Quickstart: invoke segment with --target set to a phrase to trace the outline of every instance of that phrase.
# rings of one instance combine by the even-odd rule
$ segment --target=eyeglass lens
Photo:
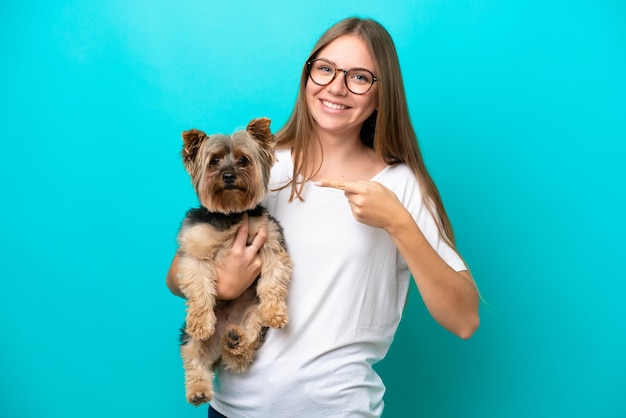
[[[368,70],[360,68],[353,68],[348,70],[338,69],[331,63],[323,59],[317,59],[309,62],[309,73],[313,82],[319,85],[323,86],[327,85],[333,81],[339,72],[343,72],[345,77],[344,80],[347,88],[354,94],[364,94],[371,88],[376,79],[372,73]]]

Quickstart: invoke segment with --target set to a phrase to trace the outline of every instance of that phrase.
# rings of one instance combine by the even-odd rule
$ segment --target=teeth
[[[326,107],[336,110],[342,110],[347,108],[347,106],[336,104],[326,101],[322,101],[323,105]]]

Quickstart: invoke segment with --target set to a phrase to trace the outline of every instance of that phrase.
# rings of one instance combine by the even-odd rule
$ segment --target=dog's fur
[[[269,127],[270,119],[260,118],[251,121],[245,130],[237,131],[231,136],[219,134],[209,136],[196,129],[183,132],[183,162],[202,206],[188,211],[178,234],[179,254],[178,275],[180,287],[187,299],[187,315],[181,338],[181,355],[185,372],[186,399],[195,406],[210,401],[213,396],[212,382],[214,369],[221,365],[237,372],[244,372],[254,359],[256,351],[261,345],[268,327],[283,328],[289,320],[286,299],[292,267],[280,226],[259,203],[267,192],[270,172],[274,159],[276,140]],[[262,262],[261,274],[250,288],[235,300],[218,300],[216,288],[216,267],[224,264],[226,255],[232,246],[245,213],[249,216],[248,244],[263,224],[267,224],[268,238],[259,251]]]

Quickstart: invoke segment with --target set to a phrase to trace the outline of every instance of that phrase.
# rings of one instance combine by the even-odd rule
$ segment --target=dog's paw
[[[278,329],[283,328],[287,324],[288,320],[288,310],[286,305],[282,304],[261,304],[258,311],[263,325],[272,328]]]
[[[236,329],[232,329],[226,333],[226,343],[229,349],[234,350],[238,348],[241,342],[241,338],[239,334]]]
[[[241,373],[247,370],[253,360],[256,348],[257,348],[250,339],[252,337],[242,329],[234,325],[233,324],[226,332],[223,338],[223,343],[222,360],[227,369],[237,373]]]
[[[214,324],[209,324],[206,323],[202,324],[187,324],[186,331],[189,335],[191,335],[194,339],[202,341],[207,340],[214,334],[215,328]]]
[[[286,314],[277,314],[273,316],[269,318],[268,318],[266,322],[269,327],[277,329],[283,328],[287,324],[288,320],[288,315]]]
[[[211,391],[200,391],[202,392],[192,393],[187,395],[187,401],[195,406],[198,406],[204,403],[206,403],[213,399],[213,392]]]
[[[231,354],[235,356],[241,355],[242,351],[247,344],[246,337],[243,331],[235,326],[233,326],[226,330],[224,337],[224,349]]]

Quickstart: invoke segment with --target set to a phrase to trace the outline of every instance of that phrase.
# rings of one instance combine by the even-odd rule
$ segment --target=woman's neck
[[[362,143],[359,137],[354,138],[331,136],[322,137],[318,137],[317,141],[312,144],[308,154],[309,167],[313,170],[313,180],[329,179],[331,178],[342,179],[349,181],[368,180],[384,168],[385,164],[381,161],[373,150]]]

